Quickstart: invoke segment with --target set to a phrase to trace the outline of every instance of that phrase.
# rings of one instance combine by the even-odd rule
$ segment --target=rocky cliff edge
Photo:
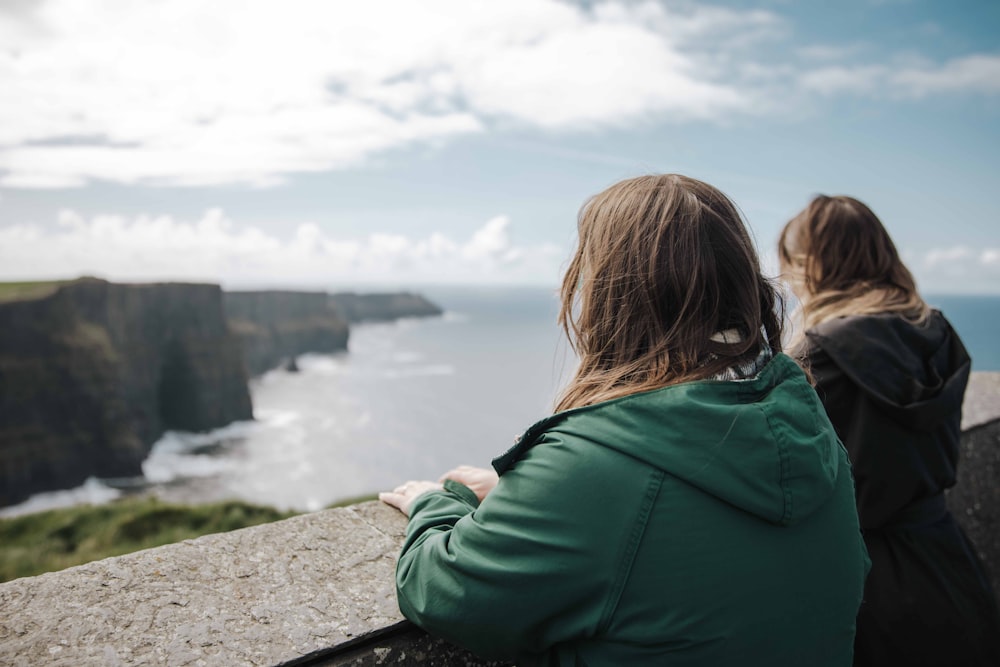
[[[139,475],[149,447],[167,430],[203,431],[253,417],[246,370],[237,339],[230,330],[223,313],[221,288],[206,284],[114,284],[93,278],[57,284],[44,295],[0,302],[0,506],[16,503],[38,491],[75,487],[91,476],[110,478]]]

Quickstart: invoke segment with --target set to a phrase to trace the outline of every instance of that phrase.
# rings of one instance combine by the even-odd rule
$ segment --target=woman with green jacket
[[[761,276],[755,251],[734,204],[712,186],[675,174],[624,180],[592,198],[580,211],[578,248],[563,280],[561,321],[581,360],[553,415],[531,426],[511,449],[493,461],[495,471],[463,467],[446,474],[443,483],[409,482],[380,497],[411,516],[397,571],[397,590],[401,611],[423,629],[482,655],[532,665],[849,665],[868,559],[858,527],[851,470],[844,450],[807,379],[795,363],[780,352],[781,327],[773,286]]]

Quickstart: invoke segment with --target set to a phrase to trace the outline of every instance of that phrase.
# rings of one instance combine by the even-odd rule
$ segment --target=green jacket
[[[738,381],[698,380],[558,413],[533,425],[511,450],[493,461],[501,480],[480,506],[470,489],[452,482],[415,500],[397,573],[398,600],[404,615],[426,630],[482,655],[530,664],[577,665],[850,666],[855,622],[869,562],[859,530],[849,461],[813,389],[793,360],[779,354],[753,379]]]

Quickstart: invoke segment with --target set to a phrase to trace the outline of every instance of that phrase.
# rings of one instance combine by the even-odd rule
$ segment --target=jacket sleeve
[[[622,498],[622,471],[608,473],[609,466],[580,465],[580,455],[559,442],[550,441],[534,447],[502,476],[497,486],[477,509],[472,492],[446,487],[446,491],[426,493],[414,503],[403,550],[397,569],[397,589],[400,608],[405,616],[428,631],[485,657],[513,659],[543,652],[558,643],[592,637],[607,623],[630,565],[631,554],[622,551],[636,523],[628,521],[628,508],[612,522],[598,520],[608,516],[607,501],[616,493]],[[631,476],[629,497],[642,496],[634,491],[637,479]],[[633,516],[642,512],[636,499]]]

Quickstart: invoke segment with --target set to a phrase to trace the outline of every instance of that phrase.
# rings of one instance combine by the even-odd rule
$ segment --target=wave
[[[164,484],[183,478],[202,477],[213,477],[236,468],[236,462],[228,457],[211,456],[215,450],[244,439],[261,426],[257,422],[241,421],[204,433],[193,433],[174,431],[169,431],[153,444],[149,455],[142,464],[143,475],[149,483]]]
[[[340,373],[344,372],[346,364],[342,353],[327,354],[313,353],[307,353],[299,356],[297,360],[300,371],[319,371],[329,373]]]
[[[381,377],[394,379],[401,378],[417,377],[436,376],[449,376],[455,374],[455,367],[447,364],[432,365],[405,367],[384,370],[380,374]]]
[[[32,496],[22,503],[0,509],[0,518],[6,518],[83,504],[101,505],[122,496],[122,492],[105,484],[95,477],[90,477],[80,486],[72,489],[40,493]]]
[[[299,412],[289,410],[271,409],[259,409],[254,411],[259,421],[254,423],[255,428],[243,435],[247,436],[264,426],[281,428],[287,426],[300,420],[302,416]]]

